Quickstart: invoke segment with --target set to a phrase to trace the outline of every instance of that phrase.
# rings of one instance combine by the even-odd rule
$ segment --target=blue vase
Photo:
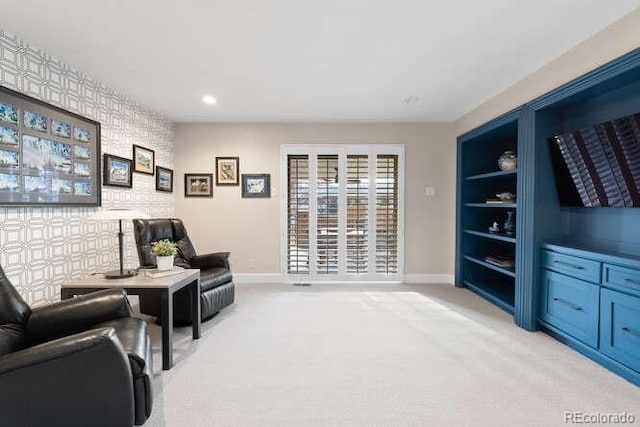
[[[508,216],[503,226],[503,232],[506,234],[511,235],[515,234],[515,224],[514,211],[507,211]]]

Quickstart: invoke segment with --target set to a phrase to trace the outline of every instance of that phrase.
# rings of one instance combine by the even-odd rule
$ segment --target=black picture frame
[[[156,166],[155,173],[156,171],[156,191],[166,192],[171,193],[173,192],[173,170],[164,167]]]
[[[98,122],[0,85],[0,206],[101,206],[101,126]]]
[[[213,197],[213,174],[201,173],[185,173],[184,176],[185,180],[184,185],[185,197]]]
[[[239,165],[239,157],[215,157],[216,184],[218,186],[238,186],[240,182]]]
[[[108,186],[132,188],[132,178],[133,174],[132,167],[132,160],[105,153],[103,156],[103,185]]]
[[[155,169],[155,151],[151,149],[134,144],[133,145],[133,158],[134,172],[143,173],[143,174],[154,175]]]
[[[242,174],[242,198],[271,198],[270,183],[270,174]]]

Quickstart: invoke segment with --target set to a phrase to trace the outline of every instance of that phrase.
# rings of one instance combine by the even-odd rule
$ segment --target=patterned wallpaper
[[[81,277],[118,268],[117,221],[101,222],[87,219],[98,208],[76,207],[0,207],[0,263],[9,278],[29,304],[36,305],[59,300],[60,284],[66,279]],[[132,143],[155,150],[156,164],[173,170],[173,123],[123,95],[119,94],[70,66],[0,29],[0,85],[4,86],[100,122],[102,135],[102,152],[132,159]],[[155,217],[173,216],[174,193],[155,192],[155,176],[133,173],[133,188],[102,187],[102,208],[135,208]],[[126,222],[124,227],[125,241],[125,267],[138,267],[138,262],[131,222]]]

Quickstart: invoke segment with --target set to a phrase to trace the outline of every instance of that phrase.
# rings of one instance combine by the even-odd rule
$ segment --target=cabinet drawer
[[[635,370],[640,372],[640,298],[631,296],[607,289],[601,289],[601,315],[600,350],[609,356]]]
[[[590,260],[569,255],[562,254],[545,250],[542,250],[541,259],[542,267],[548,269],[574,277],[596,283],[600,283],[600,274],[601,266],[600,262]]]
[[[547,270],[543,270],[541,279],[543,292],[541,314],[543,320],[590,346],[596,348],[598,344],[598,316],[600,287],[590,283]]]
[[[633,269],[607,264],[603,265],[603,284],[606,286],[633,293],[640,297],[640,271]]]

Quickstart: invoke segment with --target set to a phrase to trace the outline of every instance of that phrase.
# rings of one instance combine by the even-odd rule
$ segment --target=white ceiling
[[[102,0],[2,0],[0,27],[176,122],[215,121],[453,121],[574,46],[640,6],[640,0],[335,0]],[[214,107],[201,103],[203,94],[213,94],[219,101]],[[419,97],[418,102],[402,103],[404,97]]]

